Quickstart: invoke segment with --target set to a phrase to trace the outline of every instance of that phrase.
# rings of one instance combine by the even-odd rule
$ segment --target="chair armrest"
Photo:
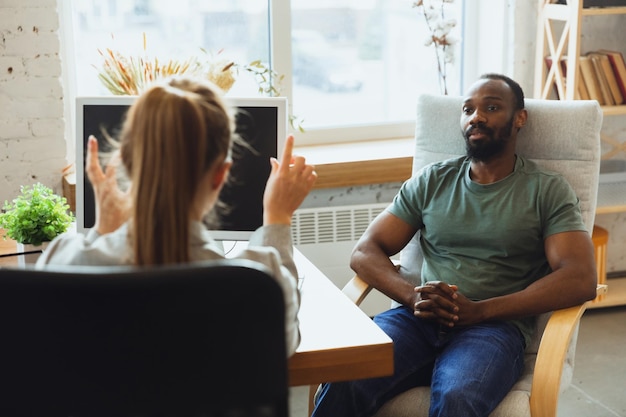
[[[342,292],[354,303],[359,306],[365,298],[371,291],[374,288],[368,284],[357,275],[356,275],[342,288]]]
[[[557,413],[558,398],[560,393],[560,389],[563,366],[572,337],[586,308],[587,302],[580,305],[555,311],[549,319],[541,339],[536,359],[530,397],[531,417],[555,417]],[[607,290],[606,285],[598,285],[597,294],[605,293]]]
[[[357,275],[356,275],[342,288],[342,292],[355,304],[359,306],[371,291],[373,287],[367,283]],[[400,266],[399,262],[392,260],[397,270],[399,270]]]
[[[570,342],[580,318],[586,309],[585,304],[555,311],[551,316],[543,333],[536,359],[530,397],[531,417],[555,417],[556,413],[564,362]]]

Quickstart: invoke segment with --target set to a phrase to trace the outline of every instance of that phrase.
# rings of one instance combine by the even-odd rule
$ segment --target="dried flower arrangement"
[[[426,46],[434,45],[438,69],[438,74],[440,90],[443,94],[448,95],[447,80],[447,64],[454,64],[454,46],[458,41],[450,34],[457,23],[455,19],[450,18],[446,18],[446,4],[455,2],[452,0],[418,0],[413,3],[413,7],[420,9],[430,33],[425,42]]]
[[[241,71],[251,74],[254,78],[258,86],[258,92],[268,96],[280,96],[280,86],[284,77],[265,65],[259,59],[246,64],[238,64],[224,57],[222,49],[215,54],[200,48],[205,58],[201,56],[190,57],[184,60],[172,59],[161,61],[157,58],[151,58],[147,56],[147,42],[145,32],[143,38],[144,56],[124,56],[119,52],[108,48],[104,51],[98,50],[103,59],[102,65],[98,70],[98,77],[105,87],[114,95],[137,95],[148,85],[156,80],[177,74],[187,74],[205,77],[219,87],[226,93],[232,87]],[[300,119],[290,114],[289,121],[292,126],[303,132]]]
[[[120,52],[108,48],[104,51],[98,50],[103,60],[98,76],[100,80],[109,91],[116,95],[136,95],[145,88],[145,86],[158,79],[177,74],[193,74],[205,77],[220,87],[224,92],[228,92],[234,83],[238,74],[242,70],[253,74],[259,86],[259,92],[273,96],[279,95],[280,91],[277,86],[282,82],[283,77],[265,65],[259,60],[244,65],[240,65],[222,56],[223,50],[214,55],[203,49],[199,49],[207,56],[205,60],[195,56],[183,60],[175,59],[170,59],[163,62],[156,58],[147,57],[147,42],[145,32],[143,38],[143,44],[144,56],[123,56]]]

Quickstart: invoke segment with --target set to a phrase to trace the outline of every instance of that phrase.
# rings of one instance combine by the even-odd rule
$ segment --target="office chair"
[[[118,267],[68,267],[40,270],[0,269],[0,415],[6,417],[17,416],[72,416],[76,417],[107,416],[288,417],[287,363],[284,327],[284,301],[281,288],[263,265],[251,261],[225,260],[152,268]]]
[[[561,173],[570,183],[579,198],[585,223],[590,234],[593,230],[599,175],[600,153],[600,132],[602,121],[602,113],[597,101],[555,101],[527,99],[528,123],[518,134],[517,149],[519,154],[535,161],[545,168]],[[526,349],[524,374],[490,417],[556,417],[558,396],[571,383],[579,320],[585,310],[585,304],[543,315],[538,318],[537,330],[530,345]],[[429,163],[465,154],[465,145],[461,135],[460,120],[462,105],[462,97],[423,95],[418,97],[413,174]],[[375,417],[427,417],[430,401],[430,387],[417,387],[398,395],[383,405]],[[419,285],[422,258],[419,250],[419,232],[401,252],[399,271],[406,279]],[[372,288],[356,275],[344,288],[343,292],[359,305]]]

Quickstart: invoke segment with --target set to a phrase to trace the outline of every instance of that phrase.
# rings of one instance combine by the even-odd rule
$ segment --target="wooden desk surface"
[[[8,238],[6,240],[3,238],[4,234],[4,230],[0,228],[0,255],[8,254],[12,254],[17,252],[16,242]],[[0,266],[15,266],[19,263],[16,256],[9,256],[7,257],[0,257]]]
[[[313,385],[321,383],[392,375],[393,371],[393,347],[391,339],[361,310],[354,304],[318,269],[303,255],[296,250],[295,261],[304,280],[302,286],[302,301],[299,316],[302,341],[289,363],[290,386]]]

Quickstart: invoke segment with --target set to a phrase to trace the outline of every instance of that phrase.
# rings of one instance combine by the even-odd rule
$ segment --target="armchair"
[[[587,229],[591,235],[594,221],[599,174],[600,150],[600,132],[603,115],[596,101],[554,101],[527,99],[526,104],[529,116],[527,125],[518,134],[518,153],[537,162],[545,168],[559,172],[568,180],[578,195]],[[526,349],[524,374],[490,417],[513,417],[517,416],[556,417],[558,396],[571,383],[579,320],[586,308],[585,304],[545,314],[538,318],[537,330],[530,345]],[[462,103],[462,97],[421,95],[418,99],[413,168],[414,173],[427,164],[451,157],[466,154],[459,125]],[[418,387],[409,390],[388,401],[377,413],[375,417],[419,417],[428,415],[430,396],[430,387]],[[409,281],[419,284],[422,258],[419,252],[419,232],[401,252],[399,271]],[[358,305],[372,289],[356,275],[344,288],[343,292]]]
[[[153,268],[113,267],[69,267],[40,270],[0,269],[0,364],[1,416],[8,416],[188,416],[221,416],[226,415],[288,417],[287,365],[284,326],[284,302],[281,288],[262,265],[251,261],[227,260]],[[241,301],[244,293],[254,295],[254,304],[246,307]]]

